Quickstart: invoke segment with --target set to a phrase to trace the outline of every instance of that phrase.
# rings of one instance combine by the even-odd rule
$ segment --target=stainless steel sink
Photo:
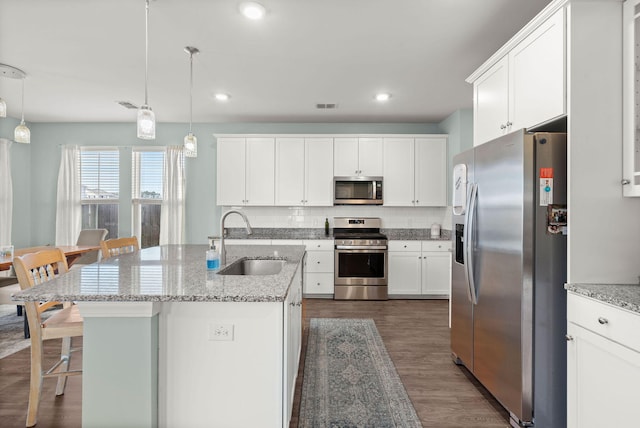
[[[278,273],[282,270],[285,260],[277,259],[250,259],[244,258],[236,261],[218,272],[219,275],[273,275]]]

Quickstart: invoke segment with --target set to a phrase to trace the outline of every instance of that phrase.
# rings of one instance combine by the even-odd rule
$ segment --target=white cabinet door
[[[640,382],[640,353],[612,341],[570,322],[568,322],[567,334],[574,339],[568,341],[567,356],[567,415],[569,428],[633,427],[637,419],[637,409],[639,401],[638,386]]]
[[[388,251],[388,295],[417,295],[421,294],[421,267],[420,252],[402,252]]]
[[[305,158],[305,142],[303,138],[276,138],[276,145],[275,192],[275,205],[284,206],[291,206],[302,205],[304,200]]]
[[[415,206],[447,206],[447,141],[446,137],[436,137],[432,138],[415,138]],[[385,188],[387,183],[385,175]]]
[[[382,176],[383,174],[383,138],[359,138],[358,149],[358,158],[359,162],[358,175],[367,177]]]
[[[479,78],[474,83],[474,146],[478,145],[493,139],[507,132],[509,108],[508,101],[508,79],[509,75],[508,70],[508,65],[509,57],[505,56]]]
[[[217,205],[245,205],[245,138],[218,138],[217,143]]]
[[[360,138],[343,137],[334,139],[334,176],[383,176],[383,139],[378,137],[366,138]]]
[[[332,138],[305,138],[305,158],[304,162],[305,172],[305,190],[304,195],[305,205],[310,206],[333,206],[333,149],[334,147]]]
[[[451,282],[450,276],[451,268],[451,254],[448,252],[422,252],[422,283],[421,290],[423,295],[438,297],[449,297]]]
[[[636,10],[640,4],[640,0],[625,0],[623,7],[623,114],[623,196],[628,197],[640,197],[640,192],[640,17]]]
[[[275,143],[273,138],[246,138],[246,205],[265,205],[270,206],[274,205],[275,195],[274,187],[275,169]]]
[[[527,128],[561,115],[565,113],[565,73],[564,60],[565,54],[564,31],[564,7],[552,16],[515,47],[509,54],[509,120],[512,124],[510,130],[516,130],[522,128]]]
[[[414,171],[414,138],[384,138],[384,179],[383,198],[385,206],[415,206]],[[446,160],[442,167],[446,168]]]
[[[334,176],[353,176],[358,175],[358,138],[334,138]]]

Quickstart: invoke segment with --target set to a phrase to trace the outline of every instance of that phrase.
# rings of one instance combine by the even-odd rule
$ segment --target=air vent
[[[317,109],[334,109],[338,107],[339,106],[335,103],[320,103],[316,104],[316,106]]]
[[[117,101],[117,103],[124,107],[128,109],[138,109],[138,107],[130,102],[126,101]]]

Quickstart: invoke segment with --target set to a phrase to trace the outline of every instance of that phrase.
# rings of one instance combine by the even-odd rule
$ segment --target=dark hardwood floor
[[[448,302],[444,300],[392,300],[381,302],[342,301],[307,299],[305,303],[305,327],[311,318],[370,318],[374,320],[411,400],[425,428],[469,427],[486,428],[505,428],[509,426],[507,413],[465,369],[457,366],[451,360],[449,349]],[[29,348],[0,360],[0,427],[23,427],[25,423],[29,380]],[[81,428],[81,377],[70,377],[64,396],[54,397],[55,381],[47,379],[44,383],[37,428]],[[303,376],[307,328],[303,340],[302,359],[298,376],[291,428],[297,427],[301,385]],[[46,353],[54,362],[59,349],[56,340],[46,345]],[[81,351],[73,355],[77,364],[81,358]]]

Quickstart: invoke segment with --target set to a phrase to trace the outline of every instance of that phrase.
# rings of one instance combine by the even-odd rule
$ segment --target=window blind
[[[80,164],[79,166],[81,186],[81,200],[93,200],[97,199],[106,200],[118,200],[119,196],[119,152],[117,149],[113,150],[101,150],[81,149],[79,160]]]
[[[132,180],[132,197],[135,199],[141,199],[162,200],[163,194],[164,159],[165,155],[164,151],[134,150],[132,158],[133,163],[132,168],[133,175]]]

